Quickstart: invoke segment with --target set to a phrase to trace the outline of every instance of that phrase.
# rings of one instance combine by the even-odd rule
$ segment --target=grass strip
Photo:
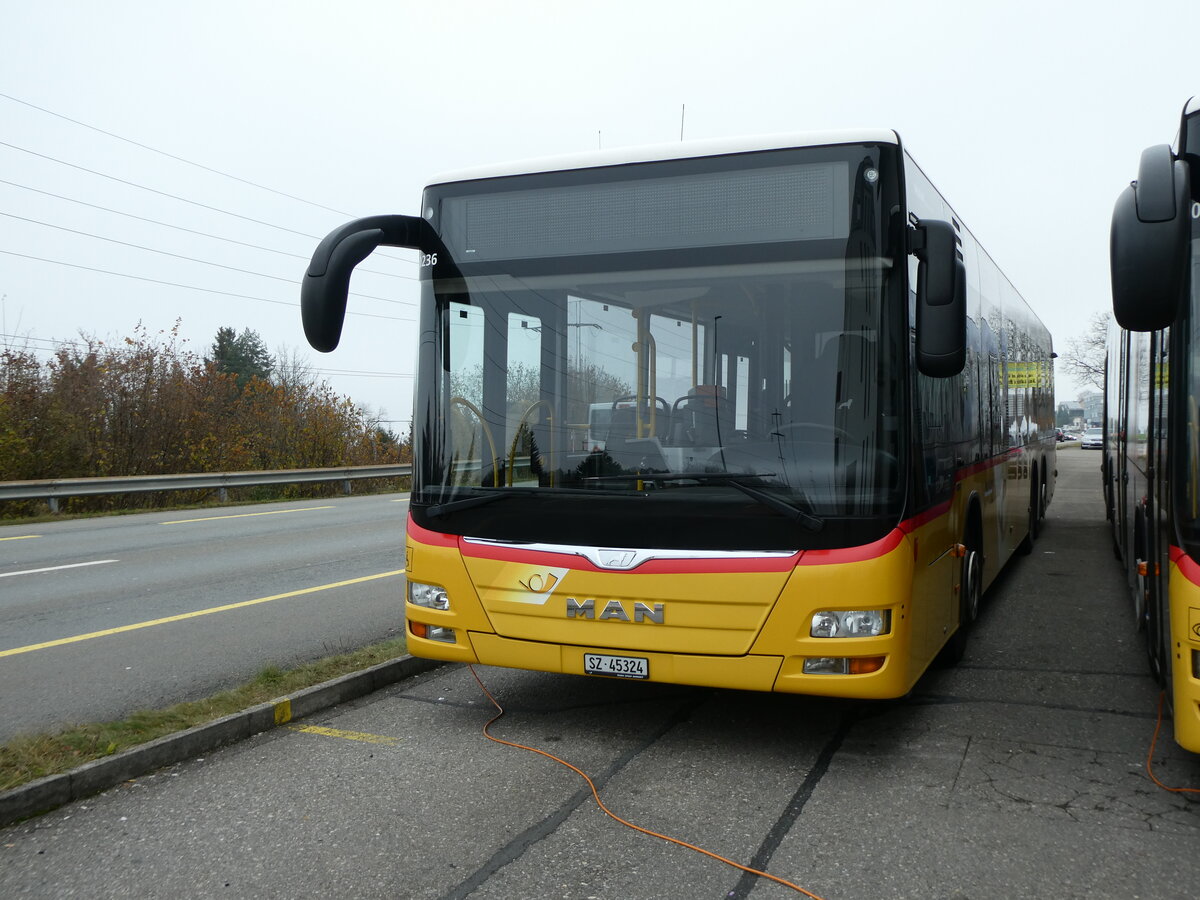
[[[21,735],[0,746],[0,791],[11,789],[39,778],[69,771],[85,763],[111,755],[164,736],[196,726],[317,684],[402,656],[406,646],[403,637],[347,653],[329,657],[286,671],[274,666],[265,667],[251,682],[200,700],[180,703],[164,709],[139,711],[122,720],[74,726],[52,734]]]

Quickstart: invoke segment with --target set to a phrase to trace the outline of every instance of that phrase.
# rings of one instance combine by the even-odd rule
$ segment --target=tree
[[[274,360],[257,332],[245,328],[239,335],[232,327],[220,327],[211,350],[212,355],[207,361],[220,372],[234,375],[240,387],[244,389],[253,377],[268,381],[274,368]]]
[[[1101,391],[1105,390],[1105,367],[1107,336],[1112,316],[1108,310],[1094,313],[1089,321],[1086,331],[1082,335],[1068,339],[1066,351],[1060,355],[1065,373],[1073,377],[1082,384],[1090,385]]]

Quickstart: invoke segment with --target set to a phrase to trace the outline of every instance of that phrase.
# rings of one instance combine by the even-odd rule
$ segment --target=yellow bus
[[[1113,214],[1111,244],[1113,308],[1116,324],[1110,331],[1107,371],[1104,490],[1117,556],[1123,560],[1131,595],[1134,622],[1145,635],[1150,670],[1163,686],[1172,710],[1175,740],[1189,751],[1200,752],[1200,413],[1196,410],[1200,389],[1200,159],[1200,100],[1194,98],[1184,107],[1177,151],[1163,144],[1144,151],[1136,182],[1122,192]]]
[[[546,671],[733,688],[864,698],[902,697],[935,659],[957,662],[987,587],[1015,550],[1031,548],[1054,488],[1055,439],[1050,335],[889,129],[663,145],[480,168],[429,180],[419,216],[379,216],[346,224],[318,246],[301,289],[306,333],[314,348],[331,351],[340,337],[350,270],[378,245],[418,249],[422,292],[414,419],[414,474],[407,538],[407,647],[416,656]],[[611,408],[604,435],[590,434],[597,403]]]

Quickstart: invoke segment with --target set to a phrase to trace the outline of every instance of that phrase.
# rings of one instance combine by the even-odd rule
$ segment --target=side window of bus
[[[541,397],[541,349],[543,329],[541,319],[529,314],[509,313],[507,323],[506,391],[504,449],[507,461],[513,471],[508,473],[508,484],[522,484],[521,477],[536,485],[542,473],[542,455],[548,447],[546,437],[537,433],[543,423],[555,418],[553,408]],[[539,436],[544,446],[539,447]]]
[[[921,474],[924,497],[930,504],[947,500],[952,493],[956,468],[956,438],[962,431],[961,376],[953,378],[933,378],[918,374],[917,386],[918,404],[918,434],[921,444]]]
[[[494,477],[491,470],[499,458],[499,450],[483,418],[484,386],[484,313],[482,309],[463,303],[451,302],[446,345],[449,349],[447,364],[450,415],[447,424],[451,463],[454,468],[453,479],[460,484],[479,485],[486,477]]]

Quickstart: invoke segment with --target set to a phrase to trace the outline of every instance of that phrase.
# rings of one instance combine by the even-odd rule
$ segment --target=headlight
[[[412,582],[408,582],[408,602],[416,606],[439,610],[449,610],[450,602],[446,590],[441,586]]]
[[[883,634],[890,632],[890,610],[852,610],[848,611],[822,611],[813,615],[809,634],[814,637],[829,638],[863,637]]]

